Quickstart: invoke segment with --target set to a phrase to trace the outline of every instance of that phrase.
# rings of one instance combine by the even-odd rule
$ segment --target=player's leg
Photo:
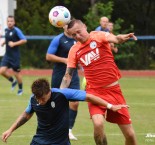
[[[94,137],[96,144],[97,145],[107,145],[107,140],[106,136],[104,132],[104,124],[105,120],[102,114],[96,114],[92,116],[92,120],[94,127]]]
[[[10,81],[12,84],[11,90],[13,90],[15,87],[17,83],[15,79],[9,74],[11,73],[8,73],[8,67],[7,66],[3,66],[1,67],[0,68],[0,74]]]
[[[120,128],[125,138],[125,145],[137,145],[136,137],[135,134],[132,124],[127,124],[129,125],[118,125]]]
[[[75,122],[78,110],[79,102],[77,101],[75,102],[70,102],[69,106],[70,104],[69,113],[69,136],[70,140],[77,140],[77,138],[73,135],[72,130],[73,127]]]
[[[18,70],[19,71],[15,70],[14,71],[14,72],[16,79],[17,80],[19,89],[18,90],[17,95],[22,95],[23,93],[23,85],[21,72]]]

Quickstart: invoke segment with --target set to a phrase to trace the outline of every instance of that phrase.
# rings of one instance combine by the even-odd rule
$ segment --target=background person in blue
[[[123,107],[129,107],[126,105],[112,105],[105,101],[100,98],[90,94],[86,94],[86,92],[81,90],[69,89],[68,88],[62,89],[54,88],[50,89],[50,86],[47,80],[42,78],[34,81],[31,87],[33,95],[30,98],[29,104],[25,110],[17,119],[11,126],[8,130],[3,133],[1,138],[3,142],[6,142],[9,136],[18,128],[24,124],[33,116],[34,112],[36,113],[38,124],[37,128],[36,133],[33,137],[32,141],[30,145],[70,145],[69,138],[68,139],[69,117],[69,104],[68,100],[72,100],[85,101],[91,102],[97,105],[104,106],[106,107],[111,106],[109,109],[116,111],[122,108]]]
[[[0,73],[2,75],[9,80],[12,84],[12,91],[18,82],[19,89],[17,94],[20,95],[22,95],[23,91],[22,85],[23,87],[22,81],[22,77],[20,71],[20,52],[18,46],[23,44],[27,42],[26,38],[22,32],[18,27],[15,27],[15,20],[13,16],[8,16],[7,20],[7,24],[8,28],[5,29],[5,41],[0,45],[4,46],[2,45],[6,44],[6,51],[4,56],[3,57],[1,62]],[[14,72],[14,74],[16,78],[16,80],[9,74],[7,70],[10,68],[12,68]]]
[[[56,36],[51,42],[49,47],[48,48],[46,56],[46,60],[54,63],[52,76],[51,81],[51,87],[54,88],[60,88],[60,86],[62,79],[65,74],[68,54],[71,47],[76,43],[74,39],[73,40],[67,32],[67,25],[63,27],[64,31],[64,33],[62,33]],[[77,101],[73,102],[70,102],[69,117],[69,138],[72,140],[77,140],[77,138],[73,135],[72,130],[73,127],[75,122],[78,110],[79,102]],[[80,85],[78,73],[77,68],[76,71],[75,71],[70,85],[69,88],[76,89],[80,89]]]
[[[94,30],[97,31],[102,31],[109,32],[109,28],[108,30],[107,26],[109,22],[109,19],[106,17],[104,16],[100,18],[100,26],[99,26]]]

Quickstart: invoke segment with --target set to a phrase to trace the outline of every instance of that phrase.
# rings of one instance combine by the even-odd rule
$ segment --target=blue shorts
[[[20,72],[21,71],[20,68],[20,63],[17,59],[17,61],[12,61],[5,57],[3,57],[1,61],[1,67],[4,67],[2,66],[6,67],[11,68],[16,72]]]

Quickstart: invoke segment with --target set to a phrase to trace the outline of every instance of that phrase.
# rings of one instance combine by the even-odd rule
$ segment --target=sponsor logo
[[[84,56],[84,58],[80,58],[81,61],[87,66],[93,62],[94,61],[95,61],[100,58],[99,49],[97,48],[93,50]]]

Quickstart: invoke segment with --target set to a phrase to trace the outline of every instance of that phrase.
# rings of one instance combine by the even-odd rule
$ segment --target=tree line
[[[64,29],[52,27],[48,20],[48,15],[51,8],[57,5],[62,5],[66,7],[70,10],[72,17],[83,20],[86,24],[89,31],[94,30],[99,24],[99,20],[101,16],[106,16],[115,24],[114,33],[117,34],[122,33],[135,32],[135,35],[154,35],[155,31],[154,27],[155,25],[154,15],[155,5],[155,0],[129,0],[110,0],[74,0],[76,1],[65,0],[17,0],[17,8],[15,12],[16,23],[18,27],[22,29],[25,35],[56,35],[64,31],[62,30]],[[124,44],[118,45],[119,50],[117,54],[114,54],[115,59],[120,69],[155,69],[155,51],[154,42],[149,40],[133,42],[132,40]],[[22,67],[28,68],[32,67],[39,68],[51,68],[53,64],[49,64],[45,59],[46,52],[51,40],[28,40],[28,43],[24,46],[21,47],[21,55]]]

